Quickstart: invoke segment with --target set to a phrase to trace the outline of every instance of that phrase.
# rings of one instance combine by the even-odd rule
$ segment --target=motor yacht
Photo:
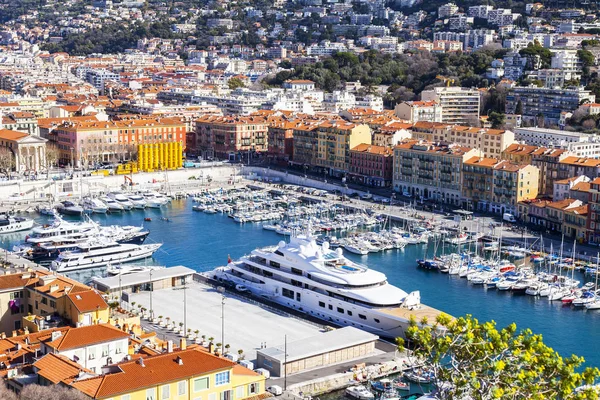
[[[82,205],[85,212],[95,213],[102,214],[106,214],[108,211],[108,206],[103,202],[99,199],[92,198],[88,197],[83,199]]]
[[[127,196],[126,196],[120,192],[112,192],[108,194],[108,197],[113,199],[117,201],[123,208],[125,210],[130,210],[134,207],[133,203],[129,200]]]
[[[63,201],[58,207],[57,209],[59,213],[66,215],[82,215],[84,212],[84,208],[70,201]]]
[[[139,209],[145,209],[147,205],[147,203],[143,196],[142,196],[138,194],[133,194],[128,196],[128,197],[134,208]]]
[[[119,203],[119,202],[112,198],[106,196],[100,198],[106,205],[107,206],[109,211],[112,212],[121,212],[125,210],[125,209],[122,204]]]
[[[62,252],[56,260],[51,263],[51,269],[61,273],[105,266],[108,264],[115,264],[129,262],[150,257],[163,244],[147,244],[143,245],[127,244],[122,244],[112,241],[91,241],[78,245],[78,250]]]
[[[353,326],[376,334],[382,337],[393,338],[404,336],[412,315],[418,322],[425,317],[432,322],[441,312],[420,303],[420,291],[408,293],[401,289],[388,283],[386,276],[382,273],[353,262],[345,257],[341,248],[330,250],[328,241],[318,246],[309,226],[305,235],[291,236],[289,244],[282,241],[276,246],[254,250],[251,254],[205,274],[211,278],[229,285],[244,285],[252,293],[311,316],[341,326]]]
[[[108,275],[115,276],[121,275],[121,276],[135,273],[155,271],[160,270],[166,268],[162,266],[142,266],[132,265],[134,266],[125,265],[112,266],[108,266],[106,271]]]
[[[41,226],[35,227],[30,235],[26,236],[25,242],[36,244],[45,242],[49,242],[58,238],[73,238],[86,237],[90,235],[97,225],[93,221],[75,222],[65,221],[57,215],[52,223]]]
[[[8,233],[20,231],[27,230],[32,228],[34,224],[34,220],[27,218],[10,216],[6,214],[2,214],[4,215],[0,215],[0,233]]]

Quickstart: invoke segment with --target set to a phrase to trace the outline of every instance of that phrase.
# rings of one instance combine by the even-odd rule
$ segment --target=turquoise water
[[[420,290],[422,302],[456,316],[469,313],[481,320],[495,320],[500,328],[515,321],[519,328],[531,328],[533,332],[543,334],[545,342],[564,356],[575,354],[585,357],[588,365],[600,366],[600,351],[597,351],[600,340],[600,311],[575,310],[544,299],[486,289],[480,286],[470,286],[465,279],[422,270],[415,267],[415,259],[423,257],[424,246],[409,246],[403,251],[391,251],[363,256],[347,254],[349,258],[385,273],[389,281],[407,291]],[[248,253],[256,247],[275,244],[284,238],[274,232],[263,230],[259,224],[236,224],[232,219],[220,214],[211,215],[191,210],[192,200],[179,200],[162,210],[135,210],[121,214],[105,215],[94,215],[93,219],[103,224],[143,225],[151,231],[148,242],[163,242],[163,246],[155,255],[152,264],[170,266],[183,265],[202,272],[226,263],[228,255],[234,259]],[[26,232],[0,237],[0,244],[7,249],[24,239]],[[152,222],[144,222],[144,217],[152,217]],[[77,278],[84,280],[90,276],[84,275]],[[169,221],[165,221],[160,218],[165,216]]]

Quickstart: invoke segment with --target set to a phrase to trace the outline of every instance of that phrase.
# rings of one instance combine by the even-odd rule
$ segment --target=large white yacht
[[[147,244],[143,245],[129,244],[122,244],[115,242],[110,242],[96,241],[78,245],[78,250],[72,251],[62,252],[55,261],[51,262],[51,269],[60,272],[68,272],[85,269],[105,266],[109,264],[115,264],[133,261],[150,257],[163,244]]]
[[[291,238],[290,243],[280,242],[278,246],[254,250],[251,254],[206,274],[211,278],[224,283],[244,286],[255,295],[261,296],[277,303],[339,326],[353,326],[387,338],[404,337],[412,314],[419,323],[425,316],[432,323],[441,312],[420,303],[420,294],[417,290],[409,294],[399,288],[388,283],[384,274],[353,262],[343,256],[342,249],[330,250],[328,242],[318,245],[313,237],[306,235]]]
[[[96,228],[96,224],[90,220],[82,222],[72,222],[66,221],[56,215],[53,223],[33,228],[32,233],[26,237],[26,242],[35,244],[53,241],[58,238],[76,238],[89,236],[92,231]]]

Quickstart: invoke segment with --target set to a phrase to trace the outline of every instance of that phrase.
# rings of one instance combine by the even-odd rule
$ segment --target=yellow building
[[[463,163],[463,175],[462,196],[467,208],[477,210],[501,214],[508,213],[518,216],[519,209],[518,203],[525,200],[535,199],[538,194],[539,170],[536,166],[515,164],[509,161],[505,161],[492,158],[473,157]]]
[[[27,327],[31,333],[43,328],[44,318],[48,315],[56,314],[68,320],[73,324],[81,323],[85,325],[101,322],[108,322],[109,312],[109,307],[100,294],[96,291],[87,286],[63,276],[57,276],[41,270],[36,271],[0,276],[0,302],[8,306],[0,310],[0,332],[10,333]]]
[[[265,377],[228,360],[211,354],[198,347],[193,347],[163,354],[120,363],[111,368],[103,375],[73,381],[70,386],[82,392],[93,399],[132,400],[191,400],[195,399],[218,400],[226,400],[261,399],[265,393]]]
[[[350,170],[350,150],[360,144],[372,144],[371,131],[368,125],[364,124],[356,124],[343,121],[333,121],[319,124],[317,134],[318,145],[317,150],[316,165],[322,167],[327,168],[331,174],[344,173]]]
[[[138,147],[138,169],[142,171],[147,171],[182,168],[183,164],[183,147],[181,142],[169,142],[165,143],[141,144]]]

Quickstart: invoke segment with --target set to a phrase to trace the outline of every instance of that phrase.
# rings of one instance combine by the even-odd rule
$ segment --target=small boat
[[[362,385],[358,385],[349,387],[345,390],[345,394],[353,398],[361,400],[369,400],[374,399],[375,396],[364,386]]]
[[[437,270],[439,269],[439,265],[436,261],[429,259],[419,259],[421,260],[417,260],[417,266],[424,269],[429,270]]]
[[[402,391],[406,390],[410,390],[410,384],[399,379],[395,379],[392,383],[393,388],[397,390],[402,390]]]
[[[383,392],[388,391],[392,389],[392,381],[389,379],[385,378],[378,381],[372,381],[371,380],[370,385],[372,389],[378,392]]]
[[[430,383],[434,380],[435,377],[432,371],[425,370],[419,369],[415,369],[404,372],[404,378],[410,382],[421,383],[425,384]]]
[[[149,217],[145,217],[144,220],[144,221],[151,222],[152,220],[153,219]]]

